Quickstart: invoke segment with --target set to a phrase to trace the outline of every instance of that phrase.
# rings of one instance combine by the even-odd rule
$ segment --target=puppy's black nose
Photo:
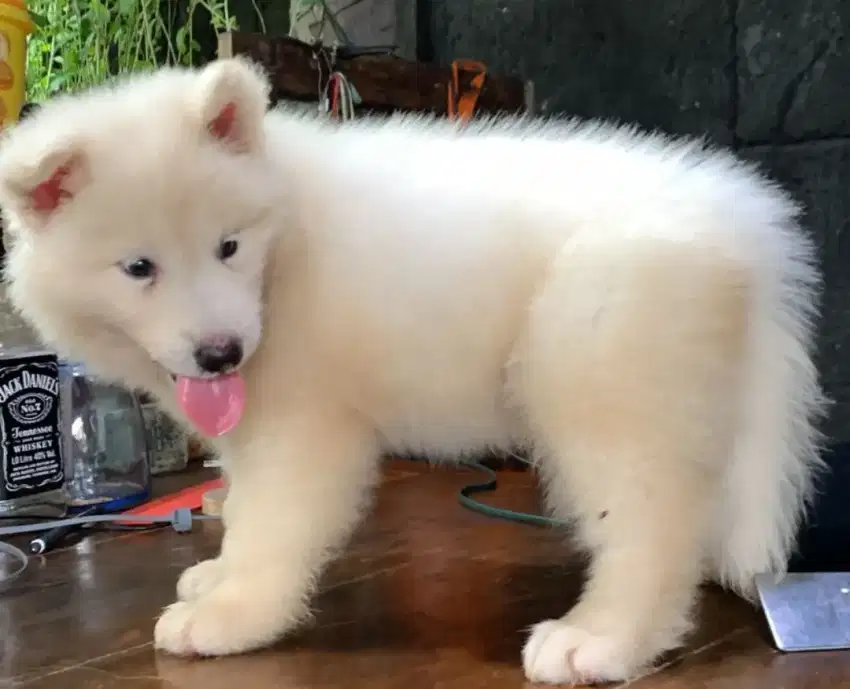
[[[194,358],[199,368],[206,373],[223,373],[238,366],[242,360],[243,350],[240,339],[227,335],[216,335],[202,340],[194,351]]]

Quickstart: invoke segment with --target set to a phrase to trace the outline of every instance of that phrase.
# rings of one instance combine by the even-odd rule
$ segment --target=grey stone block
[[[434,59],[444,65],[456,58],[482,59],[495,71],[534,80],[536,99],[544,111],[626,120],[675,133],[706,133],[720,143],[732,141],[734,66],[733,11],[728,0],[705,2],[701,0],[657,0],[650,5],[634,0],[424,0],[427,26],[418,28],[427,32]]]
[[[824,428],[830,439],[840,442],[850,442],[850,193],[850,140],[846,141],[814,142],[782,146],[745,147],[741,152],[746,157],[759,163],[798,198],[806,207],[805,224],[812,234],[817,244],[825,281],[819,330],[818,363],[827,394],[835,401]]]
[[[744,141],[765,143],[850,134],[850,123],[846,95],[850,87],[850,45],[843,37],[850,22],[850,3],[845,0],[814,0],[810,2],[795,2],[791,0],[741,0],[737,15],[738,36],[739,112],[737,134]]]

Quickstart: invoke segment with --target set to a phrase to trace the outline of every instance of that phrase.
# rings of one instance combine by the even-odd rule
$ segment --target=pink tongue
[[[179,376],[177,380],[177,400],[186,415],[203,433],[209,436],[221,436],[234,428],[240,420],[244,409],[245,399],[245,383],[239,372],[210,379],[191,378]]]

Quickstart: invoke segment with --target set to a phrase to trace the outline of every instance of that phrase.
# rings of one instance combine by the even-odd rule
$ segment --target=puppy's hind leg
[[[736,264],[707,251],[652,239],[603,245],[592,240],[571,245],[559,260],[531,314],[526,352],[522,355],[526,399],[531,425],[537,435],[549,505],[560,517],[577,517],[579,536],[594,557],[581,601],[566,616],[540,623],[534,629],[523,652],[525,672],[531,681],[556,683],[618,681],[636,676],[662,653],[679,645],[690,625],[724,464],[731,451],[748,310],[746,276]]]

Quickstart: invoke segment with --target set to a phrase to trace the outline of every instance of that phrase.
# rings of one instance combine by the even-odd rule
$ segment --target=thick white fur
[[[244,336],[250,360],[242,368],[250,392],[246,414],[238,429],[218,441],[230,483],[221,556],[187,570],[178,584],[179,601],[166,610],[155,628],[156,646],[172,653],[213,655],[243,652],[273,642],[305,617],[313,584],[332,551],[342,545],[367,504],[380,452],[410,449],[448,457],[487,448],[526,447],[534,452],[553,512],[576,520],[579,536],[594,555],[586,591],[570,613],[535,626],[522,655],[528,678],[546,683],[630,678],[684,638],[699,582],[709,576],[748,596],[755,573],[784,568],[818,467],[813,421],[823,405],[810,353],[818,283],[812,247],[796,223],[797,207],[780,189],[727,153],[597,122],[491,121],[460,128],[437,120],[406,118],[335,125],[278,111],[262,116],[268,86],[246,63],[225,60],[200,71],[164,71],[77,97],[56,100],[8,135],[0,154],[0,198],[13,238],[8,268],[11,299],[50,344],[117,380],[153,391],[177,414],[169,373],[193,374],[191,351],[198,337],[226,328]],[[53,214],[30,210],[27,193],[62,161],[72,162],[68,200]],[[114,265],[144,254],[162,266],[157,282],[139,285]],[[205,126],[226,103],[238,105],[234,140],[214,141]],[[215,259],[221,237],[236,231],[241,248],[227,265]]]

